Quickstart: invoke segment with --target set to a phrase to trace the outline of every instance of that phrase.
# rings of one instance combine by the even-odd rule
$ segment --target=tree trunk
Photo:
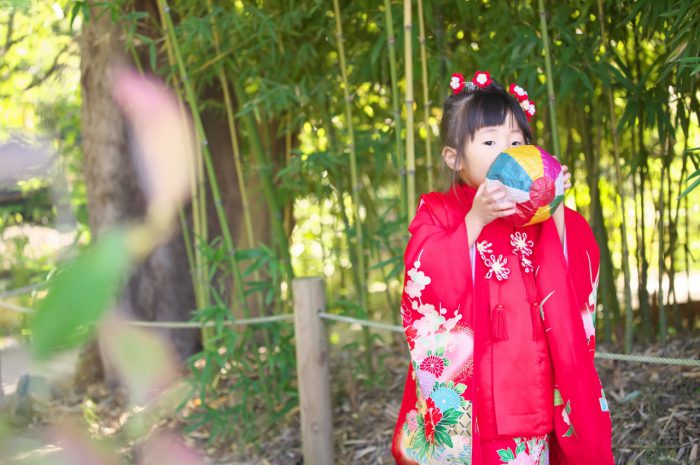
[[[125,63],[120,27],[112,21],[110,13],[95,2],[90,8],[91,18],[84,23],[80,41],[81,49],[82,125],[85,176],[87,190],[89,223],[92,235],[98,238],[103,231],[117,224],[135,221],[144,216],[145,200],[131,156],[128,130],[120,113],[112,101],[108,76],[110,66],[118,62]],[[130,318],[149,321],[176,320],[188,320],[194,305],[194,295],[182,235],[178,227],[167,241],[161,244],[146,261],[137,267],[125,286],[116,308]],[[93,341],[81,351],[75,380],[78,387],[103,379],[112,385],[119,383],[116,374],[105,362],[103,356],[98,354],[99,341]],[[162,329],[182,361],[200,349],[200,334],[198,330],[178,330]]]

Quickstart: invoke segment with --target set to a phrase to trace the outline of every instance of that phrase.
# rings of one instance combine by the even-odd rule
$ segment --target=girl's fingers
[[[505,202],[497,204],[495,210],[500,212],[506,210],[510,210],[514,209],[515,205],[513,202]]]
[[[487,192],[494,192],[500,189],[500,187],[499,183],[493,183],[489,182],[486,188]]]

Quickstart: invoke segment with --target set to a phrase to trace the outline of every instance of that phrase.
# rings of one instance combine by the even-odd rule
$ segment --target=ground
[[[605,389],[613,419],[613,441],[616,464],[696,464],[700,450],[700,409],[698,403],[700,388],[700,367],[688,367],[602,360],[598,359],[596,365]],[[364,388],[355,367],[361,358],[356,355],[337,349],[331,353],[335,459],[337,464],[393,464],[390,449],[390,443],[398,412],[409,356],[398,339],[393,345],[378,346],[376,352],[384,378],[374,388]],[[71,392],[69,385],[59,383],[58,398],[50,402],[40,404],[22,437],[31,438],[42,426],[69,419],[86,422],[94,434],[105,437],[117,434],[129,414],[123,393],[115,393],[100,385],[95,385],[82,394]],[[250,447],[246,450],[234,450],[230,442],[206,446],[206,430],[200,430],[184,436],[187,443],[200,450],[207,463],[219,465],[286,465],[303,464],[299,428],[299,409],[294,409],[279,421],[276,429],[266,432],[258,448]],[[643,349],[637,347],[634,352],[666,357],[698,359],[700,355],[700,338],[684,336]],[[174,415],[157,424],[157,430],[179,431],[182,426],[181,416]],[[138,441],[121,451],[125,460],[130,463],[140,457]],[[599,344],[599,352],[619,352],[619,347]],[[46,447],[36,453],[51,453],[51,449]]]

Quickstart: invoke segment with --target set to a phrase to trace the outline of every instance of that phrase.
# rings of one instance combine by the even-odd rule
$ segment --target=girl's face
[[[458,171],[462,180],[472,187],[476,188],[485,181],[485,176],[490,166],[499,154],[510,147],[525,144],[524,136],[512,114],[508,114],[502,125],[498,126],[483,127],[475,132],[473,140],[466,140],[464,156],[457,159],[455,149],[448,147],[443,148],[443,156],[449,167]]]

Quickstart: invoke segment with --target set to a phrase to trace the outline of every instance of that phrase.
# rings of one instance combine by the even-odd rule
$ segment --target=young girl
[[[593,362],[595,351],[595,311],[600,253],[589,225],[580,214],[562,205],[547,221],[516,228],[502,218],[515,212],[502,183],[485,183],[485,174],[496,156],[508,147],[531,143],[530,119],[535,107],[521,87],[511,84],[509,93],[485,72],[477,72],[470,83],[455,72],[451,85],[453,92],[446,100],[441,124],[442,156],[452,175],[449,190],[421,195],[415,216],[408,227],[411,234],[404,254],[405,272],[401,312],[410,358],[403,399],[392,442],[392,453],[398,465],[428,464],[612,465],[611,421],[603,389]],[[566,173],[565,187],[571,186]]]

